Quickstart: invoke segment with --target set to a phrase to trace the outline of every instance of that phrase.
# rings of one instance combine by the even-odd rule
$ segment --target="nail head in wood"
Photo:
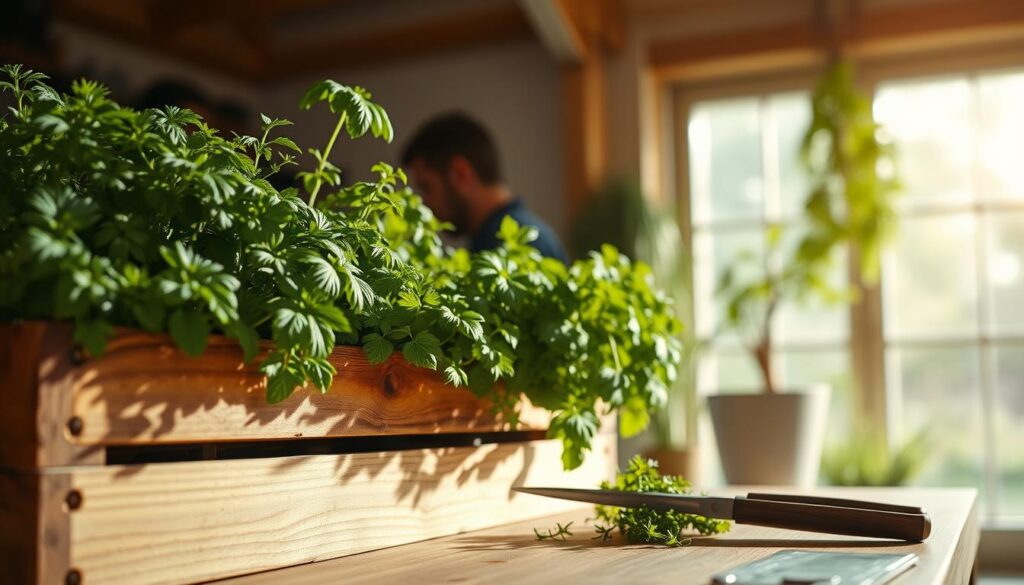
[[[76,489],[68,492],[65,499],[65,502],[69,510],[76,510],[81,507],[83,498],[81,492]]]
[[[82,576],[81,572],[77,569],[70,569],[67,573],[64,581],[65,585],[81,585],[82,581]]]
[[[84,428],[84,421],[80,417],[76,416],[72,416],[67,423],[67,428],[70,434],[74,436],[79,436],[82,432]]]

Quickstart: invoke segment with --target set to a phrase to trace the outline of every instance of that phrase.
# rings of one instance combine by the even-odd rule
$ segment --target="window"
[[[900,171],[907,190],[901,203],[901,232],[886,258],[883,276],[884,335],[890,428],[896,433],[908,433],[929,425],[935,454],[919,483],[978,486],[982,495],[983,512],[990,520],[1024,515],[1024,243],[1024,72],[994,72],[918,80],[898,80],[879,84],[875,94],[875,114],[899,146]]]
[[[799,161],[800,142],[810,121],[810,96],[808,91],[785,92],[696,102],[689,107],[687,134],[690,179],[692,248],[694,253],[695,330],[703,348],[698,357],[698,392],[703,395],[720,391],[756,392],[761,386],[759,373],[743,344],[750,340],[720,329],[723,307],[715,297],[717,281],[724,268],[739,254],[751,255],[764,264],[782,261],[766,254],[766,227],[770,224],[782,226],[781,256],[797,242],[808,183]],[[779,388],[788,388],[825,383],[832,387],[830,436],[841,440],[847,436],[851,381],[848,355],[849,321],[844,307],[822,305],[798,306],[785,303],[773,323],[774,363]],[[846,283],[845,264],[839,260],[833,278],[837,287]]]
[[[901,228],[884,261],[880,297],[883,316],[878,339],[851,340],[849,307],[787,307],[775,321],[776,363],[782,388],[823,381],[834,387],[829,441],[847,440],[853,402],[850,343],[871,344],[883,352],[887,418],[892,439],[906,438],[925,426],[931,428],[932,456],[916,482],[925,485],[968,485],[980,488],[983,516],[989,523],[1024,520],[1024,107],[1024,71],[981,71],[923,79],[889,79],[874,87],[874,112],[898,146],[899,174],[906,189],[900,203]],[[800,140],[809,121],[809,91],[799,90],[694,100],[681,90],[679,110],[685,123],[685,165],[694,266],[695,329],[703,347],[698,359],[698,392],[755,391],[761,386],[755,366],[735,334],[718,335],[723,308],[714,295],[719,273],[738,254],[752,254],[766,264],[780,259],[765,257],[765,226],[779,223],[790,236],[800,230],[800,210],[808,188],[797,158]],[[847,268],[840,263],[835,282],[845,282]]]

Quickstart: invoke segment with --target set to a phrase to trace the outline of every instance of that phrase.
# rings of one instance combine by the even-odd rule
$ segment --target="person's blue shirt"
[[[503,219],[507,216],[511,217],[520,225],[528,225],[536,228],[538,232],[538,237],[532,244],[543,256],[557,259],[565,263],[569,261],[564,247],[553,229],[525,206],[521,200],[515,199],[490,215],[470,240],[470,248],[472,252],[493,249],[499,247],[501,243],[497,235]]]

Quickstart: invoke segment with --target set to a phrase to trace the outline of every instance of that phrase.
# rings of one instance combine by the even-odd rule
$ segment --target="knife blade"
[[[924,511],[918,508],[845,499],[786,495],[756,494],[732,498],[676,494],[595,489],[516,487],[515,492],[620,507],[646,507],[656,510],[673,510],[712,518],[727,519],[742,524],[843,535],[893,539],[915,542],[923,541],[929,536],[931,527],[930,519]]]
[[[656,510],[673,510],[712,518],[733,519],[733,498],[701,496],[650,492],[631,492],[615,490],[560,488],[541,488],[519,487],[512,490],[518,492],[549,497],[607,505],[633,508],[643,506]]]

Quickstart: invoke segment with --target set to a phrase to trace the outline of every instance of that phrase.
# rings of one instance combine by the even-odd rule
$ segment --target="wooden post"
[[[570,222],[606,174],[608,157],[605,64],[607,53],[621,49],[624,41],[624,30],[620,0],[522,0],[523,6],[542,40],[554,56],[563,62],[561,89],[563,104],[567,213],[567,218]]]

